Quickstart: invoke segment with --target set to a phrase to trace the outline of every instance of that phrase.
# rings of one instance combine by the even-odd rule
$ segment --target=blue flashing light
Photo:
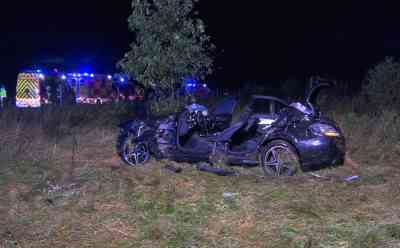
[[[120,78],[120,82],[123,83],[125,82],[125,79],[124,78]]]
[[[38,73],[41,73],[43,71],[39,69],[35,71]]]
[[[84,75],[84,76],[88,77],[86,76],[89,76],[89,73],[85,72]]]
[[[75,73],[72,74],[73,77],[77,77],[77,74]]]
[[[45,78],[44,74],[40,73],[39,76],[40,79],[44,80]]]
[[[184,80],[186,81],[185,82],[186,86],[190,88],[191,87],[196,87],[197,85],[197,80],[196,80],[192,78],[188,78]]]
[[[111,77],[113,76],[109,75],[106,77],[110,80],[113,78]]]
[[[207,88],[207,84],[203,84],[203,87],[206,88]]]
[[[79,77],[81,77],[81,74],[79,73],[76,75]]]
[[[94,78],[94,74],[93,73],[89,75],[91,76],[89,77]]]
[[[61,78],[62,80],[66,80],[67,79],[66,75],[62,75]]]

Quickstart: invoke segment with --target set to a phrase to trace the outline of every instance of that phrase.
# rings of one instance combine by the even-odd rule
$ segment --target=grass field
[[[130,168],[121,163],[115,152],[115,143],[118,132],[116,125],[122,115],[118,117],[106,115],[108,110],[87,109],[76,111],[54,109],[44,113],[26,113],[11,111],[0,114],[0,247],[208,247],[327,248],[355,248],[400,247],[400,165],[398,161],[400,151],[398,121],[392,113],[382,115],[385,124],[378,125],[376,120],[370,121],[364,116],[335,114],[335,118],[340,122],[348,136],[350,157],[356,162],[334,169],[317,172],[330,177],[326,181],[307,174],[284,179],[260,178],[258,169],[242,170],[245,175],[238,177],[221,177],[197,171],[191,164],[179,164],[183,169],[183,173],[175,174],[162,168],[170,161],[151,161],[147,166],[140,168]],[[348,175],[361,175],[361,180],[349,183],[339,178]]]

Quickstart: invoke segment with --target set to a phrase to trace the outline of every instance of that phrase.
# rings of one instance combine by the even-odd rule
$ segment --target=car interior
[[[209,130],[205,133],[201,125],[191,126],[188,121],[188,112],[184,111],[180,114],[178,122],[178,143],[183,150],[210,153],[216,143],[228,143],[230,151],[235,152],[250,152],[255,150],[257,146],[256,135],[258,131],[260,118],[268,118],[275,121],[278,117],[278,113],[283,106],[272,99],[253,99],[241,114],[238,121],[233,122],[232,118],[238,102],[233,98],[229,97],[224,99],[215,105],[210,112],[208,121],[212,122],[212,130]]]

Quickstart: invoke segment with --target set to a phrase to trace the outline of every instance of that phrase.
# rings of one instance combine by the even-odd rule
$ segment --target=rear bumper
[[[37,108],[41,107],[41,104],[40,99],[30,99],[26,98],[26,99],[17,98],[16,101],[16,107],[21,108]]]
[[[300,158],[302,166],[305,171],[318,169],[326,167],[342,165],[344,162],[346,150],[345,142],[344,138],[318,137],[315,138],[304,140],[299,141],[296,146],[299,153]]]

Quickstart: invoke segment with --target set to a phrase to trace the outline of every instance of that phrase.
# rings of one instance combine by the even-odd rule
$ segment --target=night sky
[[[336,1],[277,1],[273,4],[268,1],[240,1],[202,0],[199,6],[201,16],[207,25],[207,30],[218,48],[216,70],[213,79],[224,85],[234,85],[246,80],[257,80],[261,82],[268,82],[281,80],[291,77],[302,79],[313,74],[326,75],[342,79],[361,79],[367,69],[387,56],[398,56],[400,52],[400,17],[397,6],[381,1],[347,1],[343,3]],[[126,20],[130,12],[130,0],[100,1],[70,1],[13,1],[2,4],[0,18],[1,37],[0,42],[0,81],[12,87],[16,79],[17,72],[26,65],[52,58],[63,58],[67,61],[96,72],[114,72],[116,63],[128,49],[132,37],[127,28]]]

